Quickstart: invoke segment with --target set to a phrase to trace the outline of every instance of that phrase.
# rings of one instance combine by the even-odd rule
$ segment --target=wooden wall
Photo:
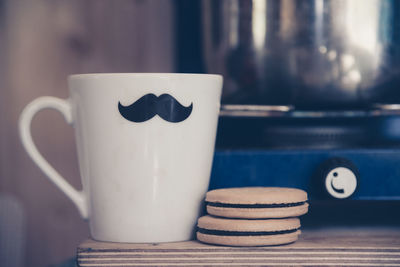
[[[27,229],[26,266],[46,266],[57,263],[74,256],[76,247],[80,242],[88,237],[88,226],[80,217],[72,203],[47,180],[43,174],[28,157],[22,147],[17,134],[17,121],[23,107],[38,96],[51,95],[67,99],[68,93],[66,79],[69,74],[95,72],[174,72],[174,47],[173,2],[166,0],[88,0],[84,1],[72,0],[2,0],[0,11],[0,181],[0,192],[14,195],[21,201],[26,213]],[[61,115],[53,111],[43,111],[34,119],[32,130],[34,139],[39,149],[55,168],[75,187],[80,188],[75,145],[72,129],[64,122]]]

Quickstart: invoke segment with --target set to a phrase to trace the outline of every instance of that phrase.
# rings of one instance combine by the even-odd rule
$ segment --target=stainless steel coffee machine
[[[392,0],[226,0],[220,1],[204,0],[200,4],[202,56],[205,72],[222,74],[224,78],[224,87],[215,161],[210,188],[241,186],[291,186],[306,189],[313,199],[329,198],[340,199],[400,199],[400,10],[400,2]]]
[[[203,32],[204,53],[207,72],[223,73],[225,80],[223,102],[233,104],[277,105],[289,105],[298,109],[315,110],[372,109],[376,104],[399,103],[400,97],[398,90],[400,83],[400,2],[384,0],[297,0],[229,0],[217,1],[207,0],[202,2]]]

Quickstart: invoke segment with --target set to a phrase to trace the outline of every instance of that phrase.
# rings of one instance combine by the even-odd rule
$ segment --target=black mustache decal
[[[193,107],[193,103],[190,104],[190,106],[186,107],[182,105],[172,96],[168,94],[163,94],[158,97],[153,94],[147,94],[142,97],[132,104],[128,106],[123,106],[119,101],[118,105],[118,109],[121,115],[126,119],[133,122],[143,122],[148,120],[152,118],[156,115],[158,115],[163,119],[169,122],[177,123],[182,121],[186,119],[190,116]]]

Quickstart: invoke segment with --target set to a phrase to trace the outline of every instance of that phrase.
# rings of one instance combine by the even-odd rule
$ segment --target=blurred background
[[[4,196],[4,212],[0,214],[2,221],[13,215],[8,221],[7,229],[0,233],[0,241],[21,250],[17,265],[1,262],[1,266],[45,266],[58,263],[75,255],[77,245],[89,236],[87,223],[81,219],[76,209],[46,178],[32,162],[23,149],[19,140],[17,122],[23,107],[36,97],[43,95],[48,95],[64,98],[68,98],[67,76],[76,73],[101,72],[176,72],[175,7],[173,1],[118,1],[57,1],[47,1],[1,0],[0,6],[0,196]],[[75,187],[81,188],[73,131],[57,112],[43,111],[34,120],[32,126],[33,137],[39,149],[52,165]],[[3,260],[8,251],[0,249]]]
[[[305,189],[310,192],[314,207],[304,219],[305,227],[337,224],[348,225],[382,222],[400,226],[399,216],[393,216],[393,210],[399,210],[400,188],[399,150],[400,140],[399,104],[400,100],[400,2],[387,0],[350,0],[346,1],[312,0],[226,0],[222,1],[180,0],[51,0],[0,0],[0,266],[48,266],[58,264],[74,256],[78,245],[89,236],[88,227],[70,201],[52,185],[28,157],[19,141],[17,123],[23,107],[38,96],[48,95],[68,98],[67,75],[79,73],[112,72],[164,72],[219,73],[224,75],[223,103],[217,141],[217,152],[210,188],[241,186],[291,186]],[[66,124],[59,113],[46,110],[35,117],[32,126],[33,139],[44,156],[74,187],[81,188],[72,128]],[[311,185],[316,173],[323,176],[328,170],[341,166],[351,169],[357,179],[363,179],[358,188],[336,187],[339,193],[350,191],[347,201],[334,199],[322,184],[324,176]],[[327,161],[328,168],[321,171],[320,164]],[[315,218],[326,218],[322,224]]]

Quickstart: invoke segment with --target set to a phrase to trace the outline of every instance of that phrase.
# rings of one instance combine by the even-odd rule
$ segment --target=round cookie
[[[197,239],[202,242],[211,244],[235,246],[256,246],[277,245],[291,243],[297,240],[300,233],[300,221],[298,218],[276,219],[259,220],[231,219],[220,218],[207,215],[198,219]]]
[[[207,212],[212,215],[231,218],[246,218],[250,219],[265,218],[282,218],[300,216],[308,212],[307,194],[305,191],[293,188],[273,187],[244,187],[242,188],[234,188],[218,189],[207,192],[206,197]]]

